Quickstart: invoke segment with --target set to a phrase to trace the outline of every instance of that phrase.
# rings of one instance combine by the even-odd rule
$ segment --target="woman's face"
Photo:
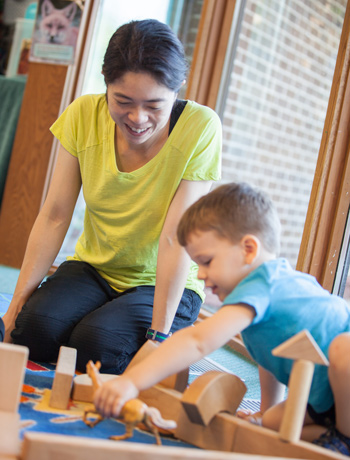
[[[107,90],[107,96],[109,112],[118,129],[118,136],[122,135],[127,143],[133,147],[150,145],[168,132],[168,124],[173,104],[176,98],[176,93],[165,86],[159,84],[155,78],[149,73],[143,73],[127,72],[119,79],[108,85]]]

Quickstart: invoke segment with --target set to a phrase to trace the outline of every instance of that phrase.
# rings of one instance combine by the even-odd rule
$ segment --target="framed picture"
[[[68,65],[74,63],[75,52],[84,5],[84,1],[80,0],[39,0],[32,41],[30,56],[29,61],[60,64],[64,64]]]

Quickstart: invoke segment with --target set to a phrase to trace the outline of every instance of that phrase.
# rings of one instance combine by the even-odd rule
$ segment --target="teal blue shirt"
[[[281,258],[264,263],[246,277],[224,300],[224,305],[232,305],[240,303],[248,304],[255,309],[256,315],[252,323],[242,333],[242,337],[248,350],[257,363],[269,371],[281,382],[287,385],[291,371],[292,360],[275,357],[271,354],[271,350],[304,329],[309,331],[323,352],[328,358],[328,349],[333,338],[341,333],[350,331],[350,309],[344,299],[331,294],[320,286],[314,277],[304,273],[293,270],[287,260]],[[309,398],[309,402],[316,412],[320,413],[329,409],[334,403],[333,397],[328,378],[328,367],[316,364]]]

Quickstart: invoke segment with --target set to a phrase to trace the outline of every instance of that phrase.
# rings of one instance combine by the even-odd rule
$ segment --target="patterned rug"
[[[84,408],[91,405],[87,403],[78,402],[71,400],[67,410],[63,410],[55,409],[49,406],[49,402],[54,375],[55,366],[50,364],[44,364],[28,361],[25,375],[25,379],[19,409],[21,422],[20,437],[23,438],[25,431],[38,431],[48,433],[52,433],[87,437],[94,438],[107,439],[112,435],[121,435],[125,433],[125,425],[121,422],[114,419],[107,419],[102,421],[93,428],[88,427],[82,420]],[[129,441],[136,442],[155,444],[155,439],[154,435],[138,427],[134,432],[134,436]],[[162,444],[173,446],[194,447],[186,443],[177,440],[169,436],[162,435]]]
[[[20,435],[22,439],[24,434],[28,430],[52,433],[63,434],[105,439],[112,435],[120,435],[125,433],[125,424],[113,419],[104,420],[93,428],[88,427],[82,420],[82,415],[87,403],[78,403],[72,400],[68,410],[53,409],[49,405],[50,393],[54,377],[55,365],[51,364],[28,361],[19,411],[21,419],[21,428]],[[215,359],[205,358],[190,367],[189,384],[199,375],[210,370],[219,370],[227,372],[233,372],[240,376],[248,386],[248,390],[239,408],[258,411],[260,405],[259,396],[260,388],[258,382],[256,365],[228,350],[224,347],[210,355]],[[137,428],[131,441],[134,442],[155,443],[154,435]],[[2,291],[0,295],[0,317],[6,312],[13,295]],[[190,447],[194,447],[170,437],[162,436],[162,444],[167,445]]]

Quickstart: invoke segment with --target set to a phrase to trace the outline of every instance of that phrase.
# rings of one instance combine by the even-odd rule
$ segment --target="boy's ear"
[[[252,264],[258,255],[260,251],[260,243],[258,239],[258,238],[253,235],[246,235],[242,238],[241,242],[242,248],[244,252],[245,259],[245,263],[249,265]]]

